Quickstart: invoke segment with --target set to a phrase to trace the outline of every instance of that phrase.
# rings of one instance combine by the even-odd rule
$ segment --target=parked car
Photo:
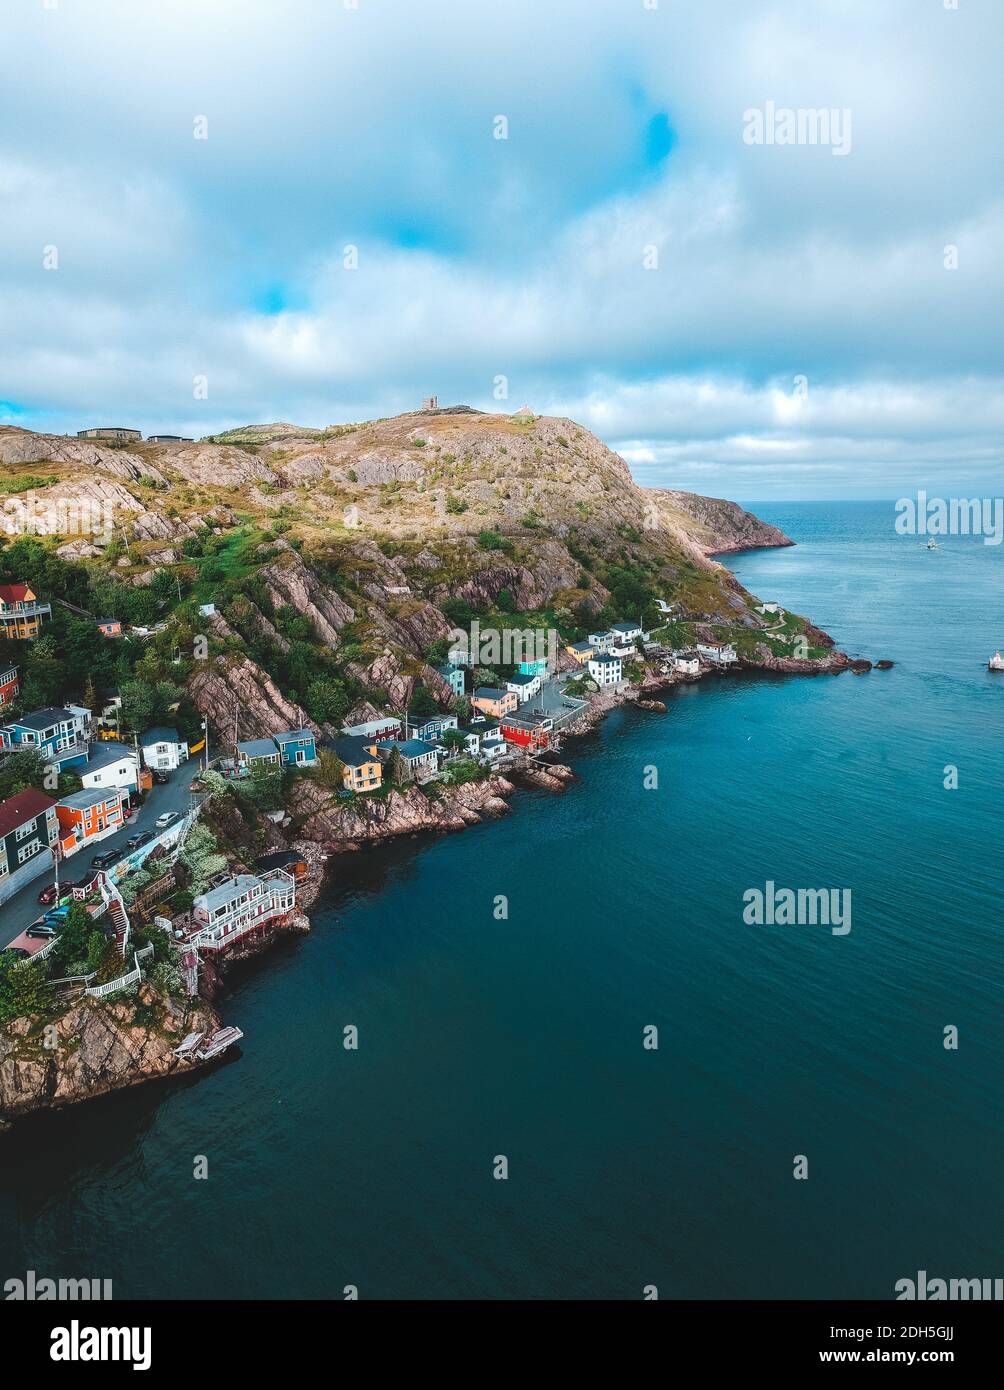
[[[158,785],[165,785],[169,783],[170,779],[168,775],[156,769],[152,770],[153,781]]]
[[[123,802],[122,809],[122,814],[125,819],[129,819],[133,814],[133,808],[129,802]]]
[[[43,915],[42,922],[47,925],[60,926],[65,922],[70,910],[69,906],[59,908],[51,909]]]
[[[41,890],[38,896],[38,902],[44,906],[48,906],[56,901],[61,894],[66,891],[65,887],[58,890],[55,884],[50,884]]]
[[[174,811],[164,813],[158,817],[155,823],[157,828],[162,830],[167,828],[179,819],[179,813]]]
[[[92,870],[102,870],[106,869],[117,862],[121,855],[116,851],[110,851],[93,857],[91,861]]]
[[[149,843],[154,837],[152,832],[146,831],[133,835],[127,842],[127,848],[131,850],[135,850]]]
[[[35,922],[26,931],[26,936],[30,938],[52,938],[58,934],[56,927],[42,922]]]

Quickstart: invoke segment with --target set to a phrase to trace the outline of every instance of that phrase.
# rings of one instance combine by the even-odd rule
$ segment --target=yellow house
[[[18,583],[0,586],[0,634],[10,640],[29,640],[38,636],[43,619],[51,616],[51,606],[47,603],[41,603],[27,584]]]
[[[382,786],[382,765],[377,755],[376,743],[364,737],[349,736],[336,740],[333,751],[343,764],[343,784],[347,791],[362,792],[374,790]]]
[[[471,698],[472,707],[493,718],[500,718],[515,711],[518,705],[518,697],[514,692],[495,687],[482,686],[475,689]]]
[[[595,647],[587,641],[567,644],[565,650],[570,655],[581,665],[585,665],[588,661],[595,651]]]

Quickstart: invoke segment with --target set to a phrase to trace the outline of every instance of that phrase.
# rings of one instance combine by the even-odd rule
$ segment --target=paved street
[[[60,882],[74,882],[89,870],[92,856],[115,850],[125,852],[127,839],[141,831],[153,830],[156,818],[167,811],[187,812],[190,804],[189,785],[202,766],[197,756],[169,774],[170,780],[166,786],[154,785],[143,807],[128,820],[122,830],[111,836],[84,847],[60,865]],[[53,880],[51,857],[46,856],[47,867],[35,878],[0,906],[0,946],[6,946],[40,915],[46,910],[38,902],[38,895],[44,886]]]

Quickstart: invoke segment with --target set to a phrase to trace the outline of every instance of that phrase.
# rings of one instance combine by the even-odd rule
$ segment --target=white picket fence
[[[134,969],[123,976],[117,979],[101,985],[88,987],[84,992],[91,997],[100,998],[120,990],[128,988],[140,981],[142,974],[136,954],[134,952]]]

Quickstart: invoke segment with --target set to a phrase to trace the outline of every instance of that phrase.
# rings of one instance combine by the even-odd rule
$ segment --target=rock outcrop
[[[513,794],[513,783],[495,774],[483,781],[425,791],[417,786],[394,789],[379,798],[358,798],[349,803],[344,802],[316,783],[305,779],[297,784],[291,811],[300,829],[301,836],[331,850],[340,851],[353,848],[362,843],[399,835],[431,830],[456,830],[505,813],[508,808],[505,798]]]
[[[699,542],[706,556],[734,553],[754,549],[790,546],[795,543],[777,527],[764,522],[732,501],[668,489],[649,489],[654,501],[671,515],[684,521],[686,527]]]
[[[0,1028],[0,1127],[34,1111],[62,1107],[129,1086],[190,1071],[199,1063],[179,1061],[172,1051],[188,1032],[219,1028],[220,1022],[212,1008],[199,998],[186,1006],[166,999],[145,982],[136,993],[111,1004],[86,997],[72,1003],[60,1017],[46,1021],[50,1031],[44,1032],[40,1020],[18,1019]],[[46,1038],[57,1045],[45,1048]]]

